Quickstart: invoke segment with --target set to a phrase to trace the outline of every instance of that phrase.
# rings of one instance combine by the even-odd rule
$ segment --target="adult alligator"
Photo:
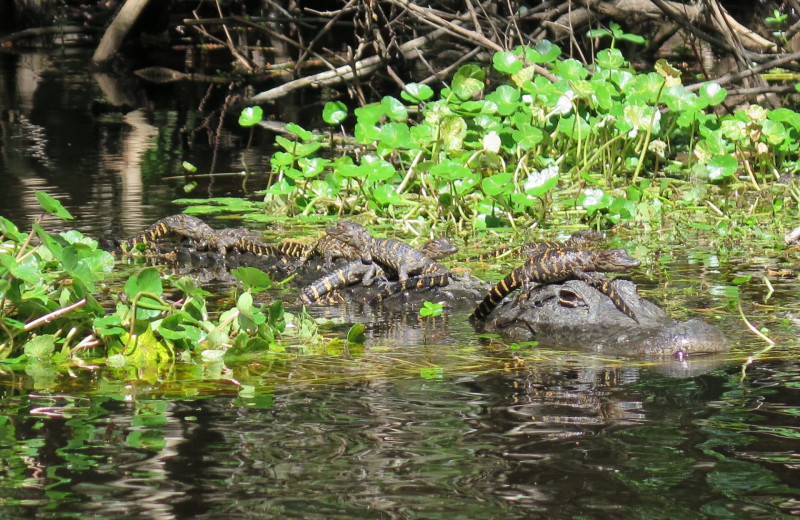
[[[471,321],[483,321],[505,297],[522,286],[535,282],[546,284],[558,282],[573,278],[585,281],[603,293],[627,316],[637,322],[636,315],[616,292],[613,286],[601,272],[617,272],[641,265],[639,261],[632,258],[622,249],[604,250],[589,250],[571,249],[561,246],[555,246],[545,242],[542,246],[543,251],[528,258],[524,264],[513,271],[492,288],[470,317]]]
[[[674,357],[678,359],[700,353],[717,353],[727,350],[728,346],[723,336],[715,327],[696,319],[680,322],[672,319],[661,309],[650,301],[641,298],[632,282],[624,279],[616,279],[609,283],[637,317],[638,323],[630,319],[610,298],[582,280],[569,280],[560,284],[537,285],[521,292],[517,297],[502,304],[492,312],[483,325],[484,330],[495,331],[512,340],[537,340],[542,347],[577,347],[614,355],[640,357]]]

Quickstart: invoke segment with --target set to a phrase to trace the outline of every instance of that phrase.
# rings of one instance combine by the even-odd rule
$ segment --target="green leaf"
[[[463,147],[464,139],[467,134],[467,124],[465,120],[459,116],[448,116],[443,119],[440,129],[440,134],[443,145],[446,150],[461,150]]]
[[[24,345],[23,350],[28,357],[41,360],[48,358],[52,355],[55,345],[55,336],[50,334],[45,334],[47,335],[35,336]]]
[[[290,140],[282,136],[276,136],[275,139],[276,143],[289,153],[293,155],[295,158],[308,156],[317,151],[323,144],[319,142],[313,142],[303,143]]]
[[[430,87],[426,85],[418,83],[407,83],[404,89],[401,93],[401,97],[405,100],[411,102],[423,102],[433,97],[434,93]]]
[[[620,50],[618,49],[603,49],[597,53],[596,63],[601,68],[606,70],[617,69],[624,67],[626,62]]]
[[[250,127],[255,125],[259,123],[263,118],[263,109],[259,106],[245,107],[240,114],[238,121],[239,125],[243,127]]]
[[[556,45],[545,39],[540,41],[532,48],[527,48],[525,52],[526,59],[532,63],[536,64],[549,63],[553,62],[561,55],[561,49]]]
[[[733,176],[738,168],[739,164],[735,157],[730,155],[717,155],[708,163],[707,168],[709,179],[713,181],[723,179],[727,177]]]
[[[508,85],[501,85],[493,92],[486,96],[486,101],[491,101],[497,104],[497,112],[502,116],[506,116],[515,112],[519,107],[520,94],[519,90]]]
[[[395,186],[391,184],[385,183],[376,187],[372,193],[374,198],[380,205],[385,206],[391,204],[399,204],[403,199],[397,194]]]
[[[36,198],[44,210],[51,214],[60,218],[63,220],[70,220],[74,218],[63,206],[60,202],[45,192],[35,191]]]
[[[553,68],[553,72],[562,78],[569,81],[582,80],[588,76],[588,72],[580,61],[570,58],[556,63]]]
[[[307,141],[311,140],[314,136],[312,132],[304,129],[299,125],[295,123],[288,123],[286,126],[286,130],[292,133],[297,136],[302,140]]]
[[[17,243],[22,243],[27,238],[27,234],[19,232],[17,226],[12,222],[4,217],[0,216],[0,233],[9,239]]]
[[[481,183],[482,189],[485,194],[489,196],[497,196],[497,195],[510,193],[514,187],[511,182],[513,178],[513,174],[508,172],[499,173],[483,179]]]
[[[96,317],[92,323],[94,329],[99,335],[103,336],[118,335],[123,334],[127,331],[122,326],[122,319],[117,315],[106,315],[108,316]]]
[[[511,74],[515,74],[521,70],[524,64],[515,54],[508,52],[496,52],[493,57],[493,67],[500,72],[511,75]]]
[[[356,323],[351,326],[348,332],[347,337],[347,342],[354,344],[363,344],[365,340],[365,332],[366,328],[363,323]]]
[[[467,100],[480,93],[484,87],[484,80],[485,74],[482,68],[473,64],[461,66],[454,76],[452,82],[452,92],[462,100]]]
[[[724,101],[727,96],[727,90],[721,87],[718,83],[712,82],[707,82],[700,87],[699,96],[702,103],[707,106],[713,106],[718,105]]]
[[[197,167],[191,163],[187,161],[182,161],[182,166],[185,170],[190,172],[193,173],[197,172]]]
[[[443,368],[439,367],[425,367],[420,369],[420,375],[423,379],[430,380],[439,379],[443,379]]]
[[[407,124],[400,122],[389,122],[382,127],[380,131],[380,138],[383,144],[394,150],[399,149],[410,149],[414,147],[414,144],[411,138],[410,130]]]
[[[525,193],[532,196],[540,197],[548,192],[557,185],[559,174],[559,170],[558,166],[550,166],[539,171],[535,171],[530,174],[526,180],[524,186]]]
[[[735,285],[741,285],[746,283],[750,281],[752,277],[752,275],[741,275],[743,276],[738,276],[734,277],[731,283]]]
[[[153,267],[147,267],[137,274],[128,279],[125,285],[125,292],[131,299],[135,298],[138,293],[145,292],[160,296],[163,291],[161,279],[157,270]]]
[[[402,122],[408,120],[408,110],[402,102],[395,98],[390,96],[386,96],[381,99],[381,104],[384,110],[385,115],[390,119],[394,121],[398,121]]]
[[[419,311],[420,316],[425,317],[437,317],[442,315],[443,311],[443,304],[439,303],[429,302],[431,301],[425,301]]]
[[[272,287],[270,276],[259,269],[252,267],[239,267],[231,271],[232,275],[243,283],[243,287],[245,291],[250,291],[254,294],[256,294]]]
[[[342,123],[346,118],[348,114],[348,110],[345,104],[339,101],[332,101],[326,103],[323,109],[322,116],[325,122],[330,125],[337,125]]]
[[[614,198],[609,194],[605,193],[602,189],[585,189],[578,198],[577,203],[585,209],[586,209],[589,215],[591,215],[598,210],[608,208]]]

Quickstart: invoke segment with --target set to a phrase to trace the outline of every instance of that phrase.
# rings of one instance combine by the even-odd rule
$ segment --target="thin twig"
[[[79,301],[51,312],[32,321],[26,324],[24,328],[25,333],[40,326],[48,323],[72,311],[85,305],[88,301],[84,298]]]

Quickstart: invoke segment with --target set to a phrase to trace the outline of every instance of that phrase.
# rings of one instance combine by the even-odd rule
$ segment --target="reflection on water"
[[[643,292],[680,318],[704,311],[728,333],[735,352],[722,358],[701,358],[657,364],[606,359],[583,352],[548,352],[477,339],[463,314],[425,320],[409,312],[376,316],[364,346],[324,343],[292,346],[237,366],[177,364],[155,374],[90,366],[65,373],[31,363],[24,372],[0,364],[0,507],[4,517],[193,518],[629,518],[775,518],[800,514],[797,453],[800,365],[789,346],[763,352],[742,374],[741,361],[758,350],[726,303],[733,291],[747,292],[747,300],[768,305],[780,300],[782,314],[758,317],[783,344],[793,345],[798,325],[794,280],[776,281],[771,303],[759,286],[731,287],[730,281],[748,263],[701,250],[660,263],[654,256],[645,263],[669,270],[669,284],[658,270],[641,275]],[[26,228],[40,212],[32,190],[41,189],[59,198],[76,217],[76,224],[51,223],[53,228],[76,227],[97,237],[131,235],[172,211],[168,200],[183,195],[181,182],[165,182],[160,177],[179,173],[182,160],[232,171],[239,168],[243,145],[233,133],[223,136],[229,147],[215,150],[200,130],[212,116],[195,112],[207,94],[185,85],[152,92],[120,83],[117,78],[85,72],[88,53],[0,55],[0,213]],[[314,310],[315,315],[367,321],[342,308]],[[347,323],[327,334],[345,336]],[[684,248],[662,254],[685,255]]]
[[[241,171],[243,144],[224,127],[220,135],[208,136],[206,132],[217,129],[218,112],[198,114],[197,109],[209,93],[203,88],[188,84],[171,86],[149,92],[127,79],[86,71],[90,53],[86,50],[68,49],[51,53],[0,54],[0,180],[5,188],[0,191],[0,213],[24,229],[41,213],[33,190],[45,191],[59,199],[76,218],[76,227],[95,236],[131,236],[162,216],[174,212],[168,201],[185,195],[182,181],[162,181],[162,177],[183,175],[182,161],[186,160],[198,167],[200,173],[207,173],[212,162],[216,162],[217,171]],[[248,157],[248,166],[256,172],[265,165],[263,156]],[[45,223],[56,230],[70,227],[46,215]]]
[[[6,386],[0,423],[1,450],[7,478],[0,482],[5,506],[12,517],[37,508],[45,517],[75,514],[130,518],[413,518],[530,518],[538,513],[549,517],[630,518],[773,518],[798,512],[797,457],[792,448],[797,437],[795,389],[774,387],[772,372],[779,369],[792,380],[800,380],[800,364],[762,365],[741,385],[736,367],[688,379],[662,377],[645,368],[593,368],[573,361],[555,366],[532,366],[512,371],[434,380],[415,378],[376,378],[355,384],[284,387],[266,391],[257,399],[232,395],[197,401],[165,401],[155,393],[133,399],[67,395],[17,395]]]

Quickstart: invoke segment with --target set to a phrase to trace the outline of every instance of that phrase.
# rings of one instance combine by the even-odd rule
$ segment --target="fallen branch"
[[[357,77],[362,77],[375,71],[381,66],[382,57],[378,56],[371,56],[355,63],[346,65],[330,70],[288,82],[274,88],[255,95],[248,99],[247,103],[259,103],[268,102],[282,97],[300,88],[313,85],[333,85],[352,80]],[[411,59],[414,55],[415,50],[442,35],[445,31],[440,29],[405,43],[399,46],[400,50],[406,58]]]
[[[127,0],[124,4],[117,15],[108,27],[101,40],[92,58],[92,63],[101,63],[110,59],[119,49],[125,37],[131,28],[145,8],[150,0]]]
[[[97,32],[99,30],[94,28],[80,25],[69,25],[65,26],[52,26],[35,28],[31,28],[19,31],[0,37],[0,44],[14,41],[42,36],[65,34],[77,34],[93,32]]]

